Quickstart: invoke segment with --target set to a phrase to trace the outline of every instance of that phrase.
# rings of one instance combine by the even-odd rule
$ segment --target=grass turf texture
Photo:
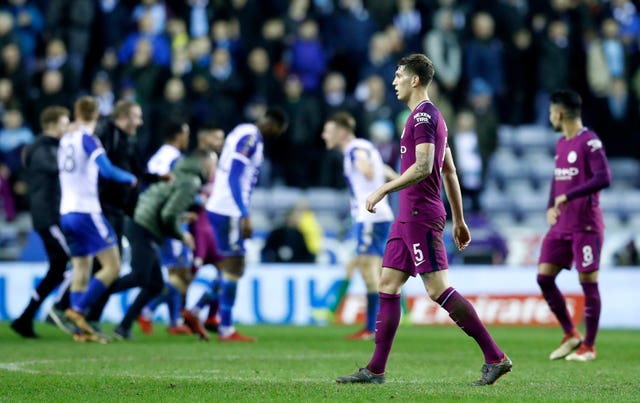
[[[400,326],[387,368],[387,383],[383,385],[337,385],[334,381],[337,376],[349,374],[366,364],[373,350],[373,341],[347,341],[342,337],[358,328],[345,326],[313,327],[264,326],[240,327],[241,331],[259,338],[258,343],[236,343],[202,342],[191,336],[168,336],[164,325],[155,324],[156,335],[146,336],[135,330],[135,341],[111,343],[107,345],[75,343],[53,326],[37,323],[35,331],[42,337],[37,340],[20,339],[5,322],[0,324],[0,401],[94,401],[99,402],[122,401],[336,401],[345,402],[368,401],[568,401],[640,401],[640,364],[639,331],[621,330],[601,330],[597,344],[598,360],[586,363],[547,360],[549,352],[557,346],[561,338],[560,329],[492,327],[492,333],[514,362],[514,370],[490,387],[471,387],[470,382],[479,379],[483,358],[474,341],[455,327]]]

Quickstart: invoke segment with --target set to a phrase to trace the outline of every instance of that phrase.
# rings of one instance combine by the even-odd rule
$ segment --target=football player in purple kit
[[[398,99],[406,104],[412,111],[405,125],[401,138],[401,176],[382,185],[366,199],[367,211],[375,212],[377,203],[387,194],[400,190],[400,202],[397,216],[392,226],[384,253],[380,286],[380,305],[377,321],[374,353],[367,366],[353,374],[335,379],[339,383],[373,383],[380,384],[385,382],[385,368],[401,315],[400,296],[402,287],[410,276],[420,275],[429,297],[449,312],[450,317],[465,333],[474,338],[482,350],[485,360],[482,370],[482,377],[472,384],[478,386],[493,384],[503,375],[511,371],[512,362],[496,344],[469,301],[449,285],[447,273],[448,263],[443,237],[446,214],[441,196],[442,183],[451,206],[453,225],[453,237],[457,247],[461,250],[467,246],[471,239],[469,230],[464,220],[460,188],[451,152],[447,145],[447,127],[439,110],[429,101],[428,88],[435,74],[433,63],[423,54],[413,54],[400,59],[393,82]]]
[[[598,328],[601,306],[598,284],[598,269],[603,238],[604,224],[599,202],[599,191],[609,186],[611,179],[610,169],[601,141],[594,132],[583,126],[581,118],[581,96],[574,91],[562,90],[552,94],[550,101],[550,121],[554,129],[563,133],[556,146],[554,177],[552,181],[547,213],[547,220],[550,228],[542,243],[537,280],[546,301],[563,328],[564,337],[559,347],[549,355],[551,360],[563,358],[575,361],[589,361],[597,358],[594,346]],[[570,269],[574,261],[585,298],[585,324],[586,332],[584,340],[574,325],[567,309],[565,299],[554,281],[562,269]]]

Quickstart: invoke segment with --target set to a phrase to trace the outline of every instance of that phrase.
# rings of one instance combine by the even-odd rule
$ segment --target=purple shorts
[[[579,232],[571,233],[565,232],[549,231],[543,240],[539,262],[551,264],[567,269],[571,268],[574,261],[578,272],[591,272],[599,269],[599,265],[601,250],[603,242],[603,233],[599,231],[593,232]]]
[[[416,222],[403,222],[395,221],[392,226],[385,249],[382,266],[399,270],[412,276],[447,269],[448,265],[446,249],[443,240],[443,235],[445,224],[445,217],[440,217],[435,219]]]
[[[207,212],[203,209],[198,214],[197,220],[190,225],[190,231],[194,238],[195,243],[194,258],[200,258],[202,265],[211,264],[215,265],[223,258],[218,249],[212,227],[207,216]]]

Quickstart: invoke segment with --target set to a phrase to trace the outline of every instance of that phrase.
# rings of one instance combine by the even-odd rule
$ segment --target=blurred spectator
[[[303,234],[298,227],[300,223],[301,213],[298,209],[292,208],[287,214],[284,223],[273,230],[268,235],[264,246],[262,250],[262,261],[272,263],[312,263],[315,259],[315,255],[310,252],[308,248]]]
[[[360,68],[359,86],[372,75],[377,75],[383,78],[385,86],[391,94],[393,90],[392,83],[396,68],[396,63],[393,57],[391,45],[391,39],[389,35],[382,32],[378,32],[372,36],[369,42],[368,56]]]
[[[152,101],[156,99],[161,92],[161,86],[167,78],[169,72],[160,64],[154,63],[153,58],[153,44],[147,39],[140,37],[136,44],[133,56],[128,63],[126,63],[122,69],[121,77],[122,83],[129,82],[133,84],[136,99],[144,109],[150,105]]]
[[[421,35],[423,28],[421,12],[416,7],[416,0],[397,0],[396,5],[397,11],[393,17],[393,25],[401,32],[407,52],[414,53],[420,51],[420,45]]]
[[[164,33],[167,19],[166,7],[163,0],[141,0],[139,4],[134,7],[132,15],[133,19],[137,24],[146,14],[150,17],[151,22],[150,33],[153,35],[159,35]]]
[[[57,70],[46,70],[42,76],[40,89],[36,92],[29,105],[30,107],[31,125],[37,131],[41,131],[38,117],[44,108],[55,105],[62,106],[69,108],[73,100],[64,93],[64,79],[62,74]]]
[[[20,109],[16,108],[11,108],[6,110],[3,116],[2,121],[3,126],[0,130],[0,162],[8,167],[11,177],[15,177],[21,167],[21,152],[23,147],[33,141],[34,137],[33,131],[25,125],[23,115]]]
[[[479,149],[479,137],[476,130],[475,117],[471,111],[467,110],[463,110],[458,113],[454,129],[450,134],[452,135],[448,143],[452,151],[456,167],[459,174],[463,201],[467,200],[470,202],[463,204],[473,212],[481,212],[480,195],[483,185],[483,164]]]
[[[137,26],[137,30],[129,34],[124,41],[118,52],[118,62],[123,65],[130,62],[135,56],[140,42],[144,41],[149,44],[151,55],[151,59],[155,65],[166,66],[170,66],[171,50],[170,44],[164,33],[154,33],[153,28],[153,21],[152,17],[149,13],[145,13],[139,18]]]
[[[638,38],[640,38],[640,16],[636,5],[630,0],[610,0],[607,5],[609,15],[616,20],[620,27],[620,35],[623,42],[629,51],[638,52]]]
[[[354,88],[358,77],[358,67],[366,59],[369,40],[377,29],[375,23],[364,6],[362,0],[339,0],[339,6],[331,20],[331,24],[325,32],[325,42],[328,46],[329,52],[331,56],[330,67],[341,72],[344,76],[346,85],[350,88]]]
[[[273,65],[275,74],[282,77],[284,73],[283,65],[281,64],[286,47],[285,40],[285,27],[284,23],[281,19],[274,18],[265,21],[262,27],[262,34],[258,44],[265,49],[269,55],[269,58]]]
[[[0,77],[4,77],[10,79],[13,84],[13,93],[15,98],[24,106],[29,98],[30,94],[30,71],[24,68],[19,47],[14,43],[9,43],[1,49]]]
[[[537,69],[537,77],[538,89],[536,97],[536,123],[544,126],[548,126],[549,105],[549,94],[559,88],[567,88],[569,83],[569,67],[570,55],[568,31],[567,24],[561,20],[554,20],[549,25],[546,35],[540,39],[540,46],[538,54]]]
[[[165,82],[163,93],[163,97],[158,102],[154,102],[151,113],[151,129],[153,133],[168,133],[170,122],[190,122],[191,118],[189,102],[186,97],[186,90],[183,82],[179,77],[174,77]],[[155,150],[159,148],[162,142],[161,136],[152,136],[149,145],[149,150]],[[195,135],[192,141],[195,144]]]
[[[96,17],[97,11],[94,0],[49,0],[46,15],[46,26],[45,31],[47,38],[59,38],[63,39],[67,47],[74,70],[80,73],[84,72],[84,65],[85,57],[88,53],[91,45],[92,26]],[[113,29],[118,28],[109,26],[105,29]]]
[[[278,81],[272,69],[268,52],[262,47],[255,47],[249,53],[247,61],[247,90],[248,94],[247,99],[253,99],[260,98],[266,100],[268,104],[280,104],[284,98],[282,86]]]
[[[321,80],[326,68],[326,58],[324,50],[318,34],[318,24],[313,20],[304,20],[300,25],[289,50],[286,59],[288,59],[289,72],[298,76],[303,84],[303,88],[305,92],[317,92],[320,87]]]
[[[18,36],[14,28],[14,21],[12,15],[8,12],[0,10],[0,49],[3,49],[6,45],[11,44],[18,44],[19,40]]]
[[[3,117],[5,111],[11,107],[17,108],[21,108],[23,106],[17,100],[14,96],[13,91],[13,84],[10,79],[4,78],[0,78],[0,121]]]
[[[472,30],[473,36],[467,43],[464,49],[465,70],[465,76],[469,83],[479,79],[484,81],[489,87],[494,97],[494,101],[503,94],[505,89],[504,58],[503,44],[495,37],[495,24],[491,15],[485,12],[480,12],[474,15],[472,22]]]
[[[42,14],[38,8],[27,0],[8,0],[6,5],[0,7],[2,11],[7,12],[13,16],[13,25],[15,33],[17,34],[18,42],[21,52],[27,63],[33,63],[36,53],[39,38],[42,33],[44,26],[44,19]]]
[[[26,186],[21,176],[22,164],[21,159],[22,149],[33,141],[34,137],[32,130],[25,125],[22,113],[19,108],[11,108],[4,112],[2,120],[3,127],[0,131],[0,194],[3,200],[5,215],[6,219],[10,221],[15,218],[16,208],[21,208],[26,207]]]
[[[371,75],[358,88],[356,95],[362,104],[361,108],[362,112],[360,122],[357,123],[362,125],[367,129],[373,122],[381,120],[391,120],[395,118],[396,112],[400,106],[398,102],[387,97],[387,89],[384,79],[378,75]]]
[[[43,70],[56,70],[60,71],[63,77],[64,85],[64,92],[74,99],[81,84],[79,73],[72,65],[67,53],[66,45],[61,39],[53,39],[46,44],[45,57],[40,68]]]
[[[507,88],[506,97],[506,112],[504,122],[513,125],[519,125],[532,122],[534,118],[534,97],[531,95],[535,93],[536,85],[536,51],[534,47],[532,34],[528,29],[523,28],[516,31],[506,47],[505,55]]]
[[[185,49],[188,45],[190,39],[188,34],[186,25],[184,21],[176,18],[171,18],[167,23],[166,33],[168,34],[171,47],[172,53],[176,51]]]
[[[625,76],[625,67],[626,63],[623,43],[619,36],[619,28],[617,22],[613,19],[606,19],[601,24],[602,37],[596,37],[588,43],[586,72],[589,86],[591,91],[595,96],[600,97],[605,96],[609,89],[612,79]]]
[[[380,152],[383,162],[394,169],[398,167],[400,156],[400,152],[399,143],[394,135],[394,123],[390,120],[383,119],[372,122],[368,129],[368,137],[378,150]]]
[[[318,185],[319,169],[324,154],[320,134],[323,122],[322,117],[318,112],[321,108],[321,104],[314,96],[304,93],[302,83],[296,75],[289,75],[285,81],[284,86],[285,97],[284,108],[290,118],[288,133],[280,138],[288,143],[278,148],[285,151],[280,161],[286,166],[285,172],[287,185],[297,187],[305,188]]]
[[[324,122],[330,116],[339,111],[346,111],[356,118],[356,122],[361,122],[361,116],[357,101],[350,96],[347,92],[347,84],[344,75],[338,72],[330,72],[325,78],[323,84],[323,89],[321,122]],[[323,186],[340,189],[346,186],[343,175],[343,156],[338,150],[329,150],[324,153],[324,157],[321,166],[319,184]],[[360,130],[357,136],[362,137]],[[317,137],[320,138],[318,131]]]
[[[205,36],[207,36],[210,31],[210,23],[215,17],[214,1],[204,0],[189,0],[185,1],[174,2],[174,11],[177,17],[186,22],[190,39],[191,38],[199,38]]]
[[[213,22],[211,29],[210,37],[212,49],[223,49],[228,51],[231,57],[232,64],[236,66],[242,58],[242,54],[243,48],[238,36],[238,32],[234,32],[237,28],[233,22],[221,19]]]
[[[500,265],[505,263],[509,250],[505,238],[484,214],[480,213],[476,213],[467,215],[467,224],[474,237],[473,242],[462,252],[454,252],[460,255],[464,264],[479,264]],[[460,260],[454,258],[454,262]]]
[[[591,118],[594,122],[594,129],[600,133],[608,156],[614,157],[618,156],[635,156],[639,155],[637,150],[640,145],[640,108],[637,100],[633,93],[629,91],[626,81],[619,77],[612,80],[605,97],[598,100],[596,104],[596,115]]]
[[[497,133],[499,122],[499,118],[492,101],[493,93],[491,87],[481,79],[476,79],[470,84],[469,101],[475,120],[475,124],[478,140],[478,149],[480,157],[482,161],[482,178],[484,180],[490,159],[496,149],[498,144]]]
[[[462,71],[462,51],[458,36],[455,30],[454,15],[453,10],[446,8],[442,8],[435,13],[434,20],[434,28],[428,32],[425,36],[423,45],[424,51],[433,62],[438,67],[435,79],[442,87],[443,91],[450,95],[455,91],[460,79]]]
[[[245,91],[243,79],[239,72],[233,65],[230,52],[226,49],[222,48],[217,48],[212,53],[208,70],[205,73],[209,88],[208,93],[209,107],[216,112],[216,121],[219,122],[225,132],[230,131],[242,118],[241,114],[242,106],[242,95]]]
[[[107,49],[113,49],[121,43],[127,34],[130,22],[130,11],[125,0],[99,0],[96,19],[96,29],[93,31],[95,35],[93,39],[94,43],[98,44],[98,47],[101,52]]]
[[[107,73],[100,71],[93,78],[91,86],[91,95],[97,100],[99,108],[100,116],[107,116],[112,114],[115,101],[115,95],[113,91],[113,85]]]
[[[296,36],[300,29],[300,27],[306,20],[314,20],[315,18],[312,7],[311,0],[291,0],[284,16],[284,23],[287,36],[291,37]]]

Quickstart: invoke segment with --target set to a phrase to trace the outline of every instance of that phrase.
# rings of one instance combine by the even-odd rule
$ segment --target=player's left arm
[[[386,195],[400,190],[410,186],[423,180],[429,176],[433,170],[435,147],[434,143],[421,143],[416,145],[416,161],[400,175],[396,178],[382,185],[367,198],[366,203],[366,207],[369,212],[375,212],[375,205]]]
[[[558,195],[555,199],[554,207],[556,207],[568,201],[593,194],[609,186],[611,182],[611,174],[608,162],[600,140],[598,139],[591,139],[585,146],[586,150],[585,154],[587,157],[587,163],[592,174],[588,180],[580,185],[575,187],[565,194]]]
[[[184,231],[182,225],[182,216],[189,208],[193,203],[201,184],[199,179],[187,179],[174,184],[174,188],[170,196],[161,209],[160,216],[163,224],[163,228],[167,228],[171,232],[170,236],[179,239],[183,239]]]
[[[100,176],[119,182],[135,185],[137,181],[136,177],[130,173],[113,165],[106,155],[105,151],[98,143],[96,139],[92,136],[85,134],[82,138],[82,143],[84,151],[86,152],[90,159],[94,159],[99,169]]]
[[[464,250],[471,240],[470,232],[464,220],[463,206],[461,192],[456,170],[450,148],[448,146],[445,151],[445,156],[442,171],[442,176],[445,192],[451,208],[453,225],[453,235],[455,243],[459,250]]]

